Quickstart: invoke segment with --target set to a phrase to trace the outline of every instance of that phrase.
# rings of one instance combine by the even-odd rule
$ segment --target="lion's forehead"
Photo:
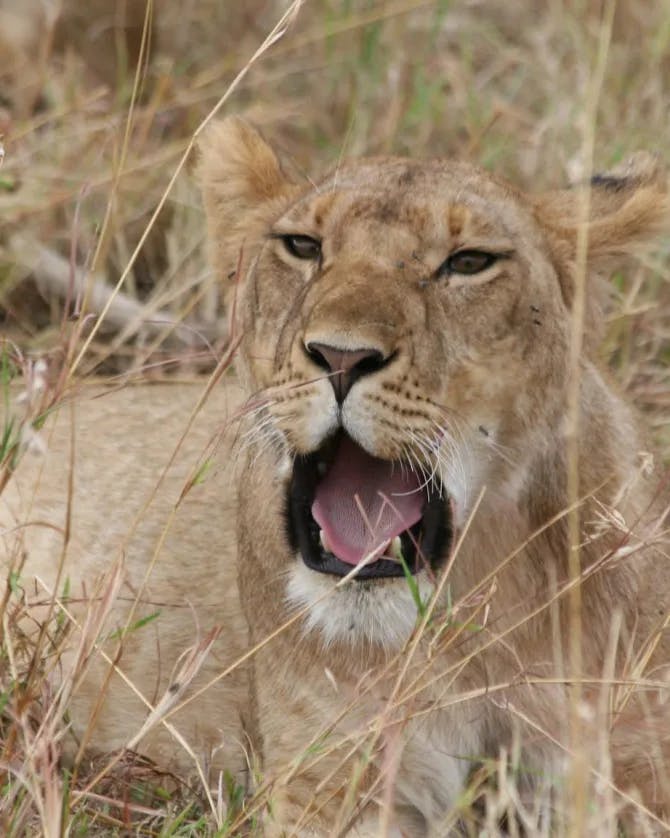
[[[442,163],[398,160],[384,161],[364,161],[334,173],[301,197],[286,213],[284,223],[295,228],[293,232],[306,232],[329,240],[335,249],[346,246],[370,246],[392,251],[397,255],[417,249],[442,249],[454,246],[483,245],[490,240],[498,246],[513,242],[528,231],[530,215],[517,195],[484,172],[464,163]]]

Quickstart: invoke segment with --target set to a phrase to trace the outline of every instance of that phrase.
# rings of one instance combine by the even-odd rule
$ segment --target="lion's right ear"
[[[279,204],[302,189],[289,179],[283,171],[277,154],[256,129],[239,116],[231,116],[209,126],[204,132],[199,144],[200,156],[198,175],[202,191],[207,221],[211,264],[220,276],[225,276],[235,269],[241,251],[245,245],[253,246],[257,234],[277,210]]]

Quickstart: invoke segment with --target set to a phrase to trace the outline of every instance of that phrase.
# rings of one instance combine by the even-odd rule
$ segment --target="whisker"
[[[475,438],[481,434],[480,428],[475,426],[464,416],[458,411],[446,405],[430,401],[429,403],[434,407],[449,421],[449,425],[458,433],[467,449],[471,449],[471,444],[465,434],[463,428],[466,428]],[[487,448],[497,454],[504,462],[513,467],[519,467],[519,462],[509,455],[515,450],[494,440],[490,435],[486,437],[485,444]]]

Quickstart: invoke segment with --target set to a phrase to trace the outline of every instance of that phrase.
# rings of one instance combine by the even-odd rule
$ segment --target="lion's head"
[[[417,615],[404,574],[414,574],[423,593],[429,591],[484,487],[501,515],[494,525],[504,527],[506,511],[518,518],[520,505],[534,503],[539,463],[547,470],[545,493],[561,495],[560,457],[569,381],[572,307],[580,301],[579,219],[588,217],[589,245],[583,275],[599,273],[613,254],[624,252],[656,228],[665,209],[662,180],[649,157],[638,158],[631,167],[593,180],[589,197],[574,189],[532,198],[467,162],[369,158],[344,164],[320,182],[298,182],[285,175],[276,153],[248,123],[233,117],[211,129],[203,146],[201,172],[215,265],[223,277],[236,277],[235,305],[241,338],[241,372],[255,408],[256,441],[274,473],[265,475],[266,495],[274,541],[265,534],[261,551],[269,568],[289,570],[288,595],[295,602],[315,602],[337,577],[356,576],[333,598],[315,605],[310,622],[331,640],[344,638],[355,623],[370,639],[393,645],[407,637]],[[604,416],[614,409],[608,389],[595,387],[586,394]],[[615,466],[620,452],[601,450],[602,473]],[[587,304],[586,332],[596,329],[597,305]],[[617,444],[610,434],[602,445]]]

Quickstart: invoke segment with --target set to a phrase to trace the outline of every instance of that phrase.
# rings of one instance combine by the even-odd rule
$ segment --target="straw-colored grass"
[[[507,176],[530,189],[560,185],[614,164],[635,149],[653,150],[670,163],[670,3],[653,0],[606,2],[446,2],[442,0],[313,0],[309,2],[185,0],[40,3],[36,0],[6,0],[0,7],[0,286],[0,493],[8,482],[26,441],[39,448],[41,427],[50,407],[89,375],[116,380],[197,378],[227,366],[230,334],[224,298],[206,264],[203,211],[192,175],[192,149],[200,127],[216,113],[245,112],[274,136],[298,169],[315,172],[347,155],[391,153],[464,157]],[[53,655],[69,639],[68,616],[56,603],[36,648],[23,645],[11,596],[20,580],[20,565],[13,565],[2,609],[0,668],[0,831],[7,835],[45,834],[229,835],[253,828],[265,786],[246,804],[229,776],[214,790],[161,773],[130,753],[89,766],[72,781],[58,764],[60,728],[70,691],[87,666],[85,649],[71,669],[67,688],[56,690],[47,675]],[[614,376],[644,414],[660,457],[670,464],[670,237],[610,278],[612,301],[601,351]],[[478,768],[457,815],[494,835],[501,816],[514,811],[533,835],[539,821],[520,799],[511,775],[497,764]],[[112,568],[89,630],[93,638],[119,585]],[[615,830],[616,802],[600,821]],[[488,800],[484,816],[469,807],[473,799]]]

